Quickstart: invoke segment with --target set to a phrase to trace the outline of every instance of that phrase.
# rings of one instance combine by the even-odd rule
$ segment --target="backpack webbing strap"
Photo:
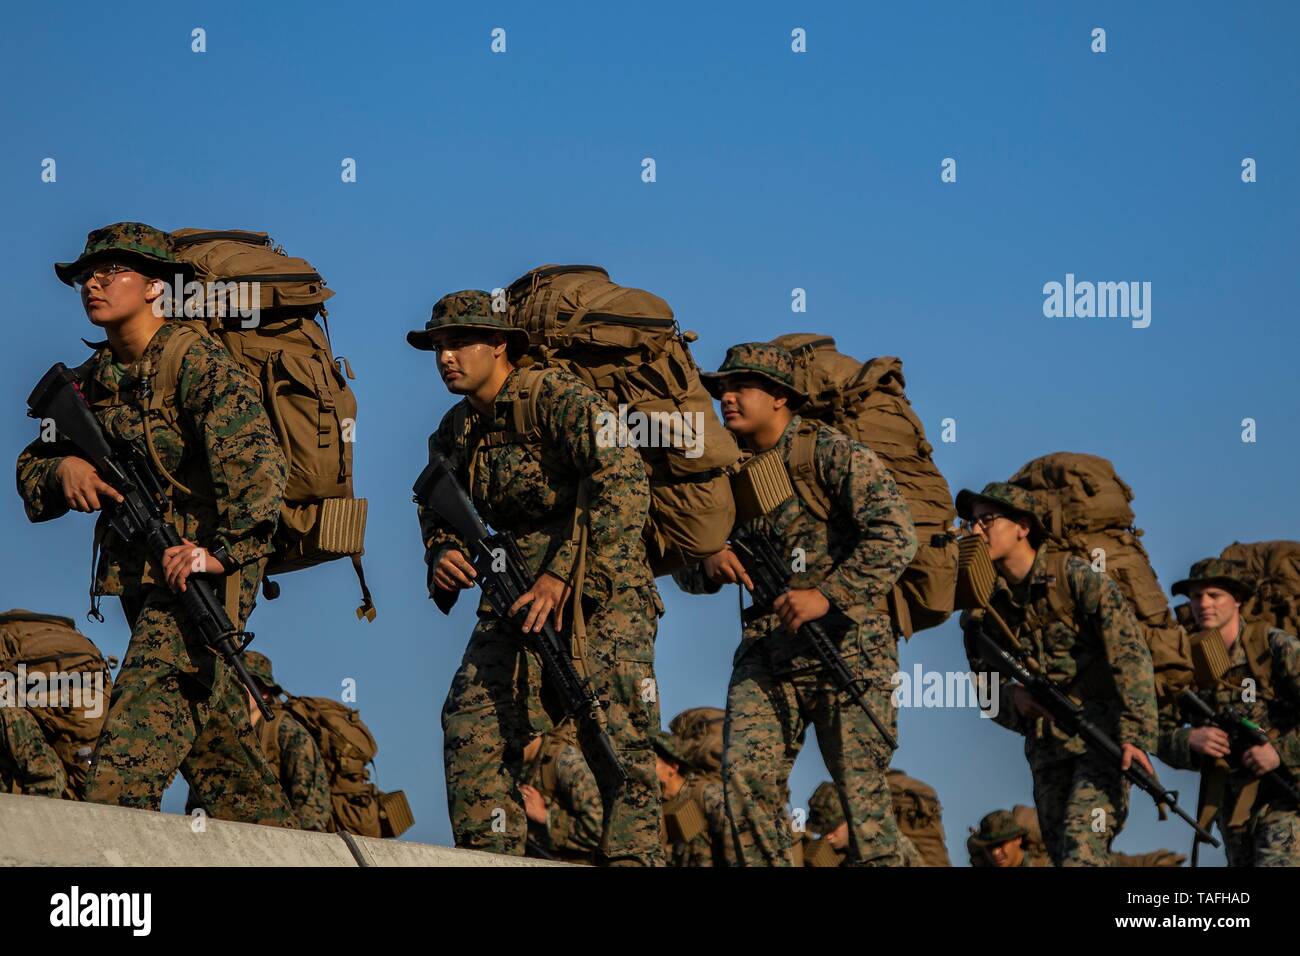
[[[819,520],[825,521],[830,517],[831,499],[823,488],[816,474],[815,457],[817,425],[803,420],[791,439],[787,465],[791,483],[809,511]]]
[[[176,322],[177,329],[165,344],[155,368],[151,369],[147,379],[148,387],[141,406],[142,428],[149,459],[160,476],[178,492],[199,500],[212,501],[215,497],[194,491],[175,478],[162,463],[153,441],[149,413],[157,411],[168,425],[174,425],[179,417],[176,409],[180,379],[180,368],[185,355],[196,338],[204,335],[202,322]]]

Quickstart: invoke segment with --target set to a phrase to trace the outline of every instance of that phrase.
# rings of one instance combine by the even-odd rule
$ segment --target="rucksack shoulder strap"
[[[1050,578],[1047,588],[1047,597],[1049,606],[1060,621],[1072,623],[1075,621],[1077,607],[1067,574],[1067,564],[1072,554],[1066,551],[1049,552],[1047,568]]]
[[[175,426],[178,416],[177,409],[181,366],[189,349],[198,339],[210,336],[202,322],[195,321],[174,321],[177,327],[163,347],[160,357],[150,373],[142,410],[143,414],[142,429],[149,458],[158,474],[171,486],[181,493],[195,498],[211,500],[212,496],[199,493],[183,484],[163,465],[154,445],[149,413],[157,411],[169,426]]]
[[[791,439],[787,463],[787,469],[794,489],[810,512],[819,520],[826,521],[830,516],[831,500],[818,478],[815,459],[816,446],[819,424],[808,420],[802,420]]]
[[[490,432],[480,439],[475,449],[498,447],[511,444],[537,444],[540,440],[539,416],[538,407],[542,380],[553,369],[529,367],[516,370],[519,393],[511,405],[512,429]]]
[[[1268,636],[1270,625],[1266,620],[1248,622],[1242,630],[1241,639],[1250,672],[1257,684],[1257,698],[1264,700],[1272,699],[1272,651],[1269,645]]]

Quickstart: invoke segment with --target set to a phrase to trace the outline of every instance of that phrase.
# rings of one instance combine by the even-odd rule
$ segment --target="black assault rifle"
[[[846,695],[862,709],[892,751],[898,748],[897,740],[867,702],[864,695],[866,679],[855,679],[826,631],[818,621],[809,621],[798,629],[798,636],[807,639],[841,694]],[[753,597],[757,607],[768,608],[783,593],[788,591],[789,567],[774,544],[766,536],[756,535],[751,545],[737,541],[730,545],[739,557],[754,586]]]
[[[1255,746],[1272,743],[1260,726],[1247,718],[1236,707],[1227,707],[1217,713],[1189,688],[1182,691],[1179,702],[1185,714],[1194,726],[1215,726],[1225,732],[1229,738],[1232,760],[1239,765],[1242,752]],[[1283,765],[1263,775],[1260,779],[1270,781],[1296,805],[1300,808],[1300,790],[1290,770]]]
[[[507,533],[490,533],[442,454],[431,452],[429,461],[413,487],[415,501],[436,511],[456,532],[470,550],[468,558],[478,575],[475,579],[496,614],[504,620],[511,620],[510,610],[516,600],[530,589],[534,581],[514,539]],[[547,678],[566,715],[576,718],[579,734],[588,738],[595,746],[582,748],[603,790],[620,788],[627,776],[606,731],[603,705],[588,681],[577,672],[568,649],[548,621],[540,632],[528,635],[540,657]],[[528,609],[522,609],[515,617],[523,617]]]
[[[185,544],[176,530],[166,519],[168,504],[163,485],[146,458],[128,446],[113,447],[80,390],[76,379],[63,363],[57,363],[44,375],[27,400],[30,417],[54,421],[57,437],[72,444],[95,468],[100,478],[125,498],[122,503],[106,500],[102,504],[110,526],[124,542],[142,544],[161,569],[163,554],[167,549]],[[253,633],[239,630],[230,620],[222,602],[218,601],[207,578],[194,574],[187,579],[185,591],[175,593],[192,625],[197,628],[205,644],[232,668],[267,720],[274,716],[254,679],[247,673],[241,654],[253,638]]]

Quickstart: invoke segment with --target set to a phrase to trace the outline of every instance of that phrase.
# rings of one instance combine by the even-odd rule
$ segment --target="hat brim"
[[[791,410],[798,409],[808,401],[808,396],[772,375],[758,370],[746,369],[736,369],[731,371],[715,373],[711,372],[701,372],[700,378],[705,390],[716,400],[720,400],[725,380],[746,377],[755,377],[770,383],[787,396],[788,406]]]
[[[440,334],[463,330],[481,331],[486,334],[502,334],[508,338],[513,336],[525,346],[529,343],[527,330],[516,328],[507,328],[469,323],[459,323],[432,330],[426,328],[409,331],[406,335],[406,341],[413,348],[423,351],[436,351],[435,340]]]
[[[980,839],[977,834],[972,834],[970,838],[970,842],[977,846],[986,847],[996,846],[1018,838],[1027,837],[1028,831],[1022,827],[1011,831],[1007,831],[1001,834],[996,834],[988,838]]]
[[[962,489],[957,495],[955,503],[958,517],[966,521],[973,520],[972,510],[975,503],[983,502],[1003,513],[1018,520],[1025,520],[1039,535],[1045,535],[1046,531],[1040,518],[1035,513],[1016,508],[998,499],[986,496],[969,489]]]
[[[190,263],[160,259],[130,250],[116,249],[106,249],[83,255],[73,262],[61,262],[53,264],[56,275],[65,285],[74,286],[74,279],[89,265],[97,261],[118,260],[138,266],[142,264],[145,268],[138,270],[152,277],[164,277],[169,270],[184,276],[187,281],[194,276],[194,268]]]
[[[1205,578],[1190,578],[1177,581],[1170,587],[1173,595],[1190,597],[1190,590],[1195,587],[1218,587],[1231,593],[1240,600],[1244,601],[1254,593],[1254,589],[1243,582],[1236,579],[1223,577],[1209,577]]]

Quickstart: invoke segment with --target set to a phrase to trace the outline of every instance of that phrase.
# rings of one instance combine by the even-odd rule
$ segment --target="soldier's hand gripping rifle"
[[[124,542],[140,542],[160,568],[165,550],[185,543],[166,517],[168,506],[163,485],[148,460],[131,447],[113,447],[80,391],[76,379],[63,363],[57,363],[44,375],[27,400],[30,417],[54,421],[57,437],[73,445],[95,468],[100,478],[123,496],[123,502],[106,501],[103,508],[110,526]],[[267,720],[274,716],[245,667],[241,656],[254,634],[239,630],[229,619],[223,603],[217,600],[208,579],[194,574],[186,580],[186,590],[175,593],[185,613],[206,644],[232,668]]]
[[[1179,697],[1179,702],[1185,714],[1194,726],[1215,726],[1226,733],[1230,742],[1231,756],[1236,764],[1240,765],[1241,754],[1252,747],[1271,743],[1270,739],[1260,726],[1247,718],[1236,707],[1227,707],[1217,712],[1189,688],[1183,690]],[[1260,780],[1268,780],[1291,800],[1296,806],[1300,808],[1300,790],[1290,770],[1282,765],[1278,768],[1263,775]]]
[[[415,501],[437,512],[457,533],[470,550],[469,559],[476,572],[476,580],[496,614],[504,620],[511,620],[510,608],[534,583],[517,545],[509,533],[490,533],[443,456],[431,451],[429,461],[413,487]],[[588,681],[577,672],[566,644],[562,641],[548,621],[539,632],[529,635],[542,661],[549,684],[556,693],[566,716],[575,717],[579,730],[594,742],[597,765],[590,767],[602,785],[622,785],[627,776],[605,729],[604,707]],[[526,609],[521,609],[516,618],[526,615]]]
[[[986,633],[981,626],[974,629],[982,651],[1000,674],[1017,681],[1066,733],[1081,738],[1087,749],[1103,756],[1114,766],[1119,767],[1123,754],[1122,747],[1085,715],[1084,708],[1041,672],[1040,665],[1025,653],[1016,637],[999,614],[989,603],[996,576],[984,542],[978,537],[970,535],[959,539],[959,570],[957,588],[957,607],[983,610],[986,617],[996,623],[1006,639],[1006,648]],[[1179,805],[1177,792],[1166,789],[1156,777],[1134,760],[1127,769],[1121,771],[1130,781],[1150,795],[1163,816],[1166,807],[1193,828],[1199,838],[1217,847],[1221,844]]]
[[[854,678],[832,640],[818,621],[809,621],[799,627],[798,636],[807,640],[840,692],[862,709],[892,751],[898,748],[897,740],[870,706],[864,695],[866,680]],[[757,606],[770,608],[777,597],[788,591],[789,567],[775,545],[764,535],[754,535],[752,546],[742,542],[733,542],[731,546],[739,557],[754,586],[753,597]]]

